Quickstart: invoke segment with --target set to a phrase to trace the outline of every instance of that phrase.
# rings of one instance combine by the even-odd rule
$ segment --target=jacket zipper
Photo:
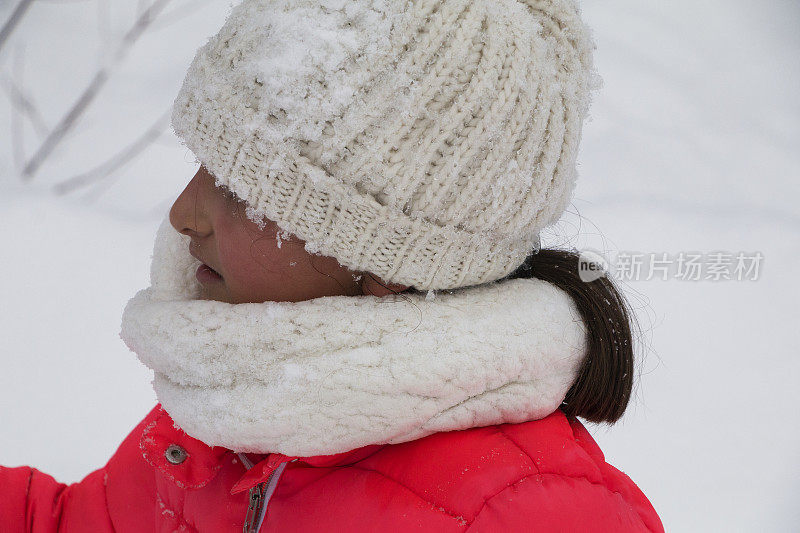
[[[249,499],[247,511],[243,527],[243,533],[253,533],[257,532],[260,525],[258,519],[264,506],[263,504],[264,490],[265,483],[262,482],[251,488],[249,492]]]
[[[249,492],[249,496],[248,507],[243,527],[243,533],[257,533],[260,529],[266,514],[266,509],[282,473],[289,461],[282,463],[270,473],[266,482],[262,482],[251,488]],[[238,454],[245,466],[249,469],[253,466],[252,462],[243,454]]]

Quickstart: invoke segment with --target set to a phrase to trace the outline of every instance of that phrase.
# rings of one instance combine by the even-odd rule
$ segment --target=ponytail
[[[544,249],[528,256],[523,264],[504,279],[535,278],[549,282],[566,292],[573,300],[588,330],[588,349],[586,358],[580,367],[578,377],[569,390],[560,408],[567,416],[579,416],[588,421],[614,423],[622,416],[629,402],[632,390],[634,363],[631,314],[626,300],[606,275],[588,283],[579,277],[579,254],[573,251],[549,249]]]

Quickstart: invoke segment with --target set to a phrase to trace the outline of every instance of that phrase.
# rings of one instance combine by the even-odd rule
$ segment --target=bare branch
[[[156,122],[131,144],[98,166],[84,173],[74,176],[55,185],[53,189],[56,194],[61,195],[71,192],[76,189],[107,178],[114,172],[132,160],[154,142],[164,131],[167,125],[170,114],[169,110],[160,116]]]
[[[22,114],[20,110],[21,105],[13,105],[12,124],[11,122],[12,132],[12,147],[14,159],[15,171],[19,171],[25,160],[24,139],[24,133],[22,119]],[[14,63],[14,75],[20,80],[20,84],[22,84],[24,69],[24,44],[18,47]]]
[[[30,180],[44,162],[72,128],[97,95],[107,82],[113,69],[120,64],[130,49],[163,9],[172,0],[155,0],[136,20],[132,26],[123,37],[111,59],[98,70],[86,88],[76,101],[51,132],[25,166],[22,173],[23,180]]]
[[[13,31],[19,23],[26,12],[33,2],[33,0],[21,0],[17,5],[9,18],[0,30],[0,51]]]
[[[43,138],[48,134],[48,128],[40,112],[29,96],[23,91],[21,74],[17,73],[14,76],[20,81],[16,81],[3,73],[1,78],[3,86],[12,104],[17,110],[22,112],[29,120],[39,136]]]

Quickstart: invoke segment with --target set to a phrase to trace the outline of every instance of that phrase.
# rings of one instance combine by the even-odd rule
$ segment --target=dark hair
[[[631,397],[634,371],[634,360],[632,330],[635,325],[628,303],[608,276],[603,276],[593,281],[583,281],[579,275],[579,254],[574,251],[554,249],[542,249],[527,257],[523,264],[503,279],[526,278],[535,278],[552,283],[572,297],[588,331],[588,353],[580,368],[578,376],[568,392],[560,408],[567,416],[580,416],[588,421],[614,423],[623,415]]]

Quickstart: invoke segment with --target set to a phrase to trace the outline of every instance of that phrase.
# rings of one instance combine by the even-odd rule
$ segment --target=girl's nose
[[[171,225],[180,233],[194,237],[201,238],[208,235],[213,231],[206,209],[206,193],[201,175],[203,170],[201,167],[172,205],[169,215]]]

